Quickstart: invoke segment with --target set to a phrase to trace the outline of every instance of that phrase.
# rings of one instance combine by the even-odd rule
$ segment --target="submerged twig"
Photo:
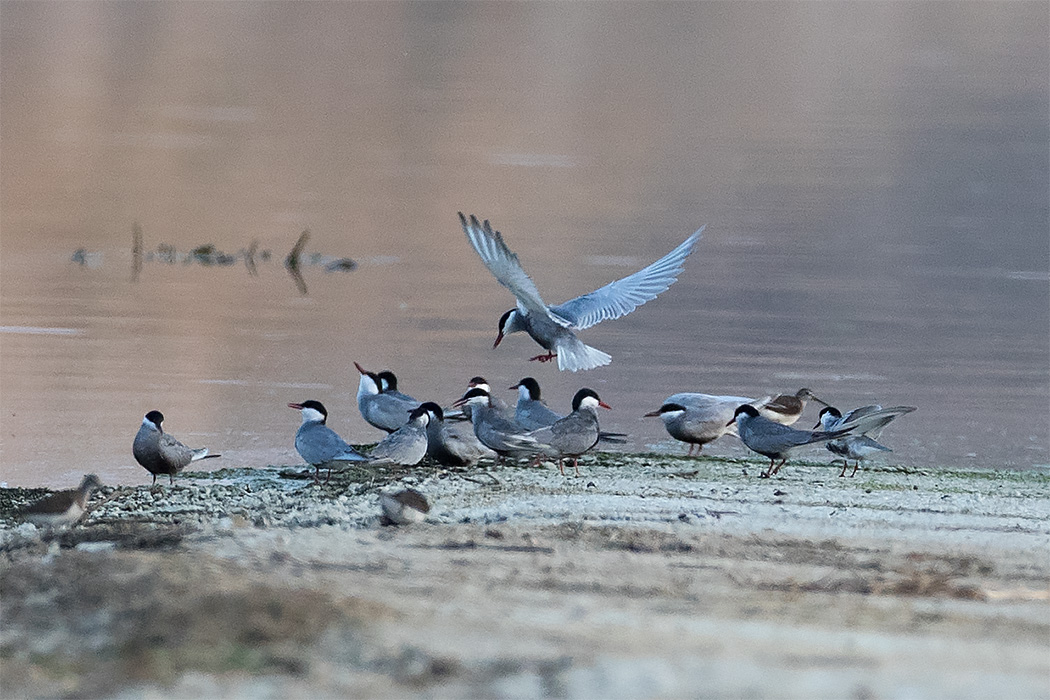
[[[134,222],[132,233],[133,238],[132,247],[132,281],[137,283],[142,267],[143,257],[142,231],[138,222]]]
[[[309,229],[302,232],[294,246],[284,260],[284,265],[288,270],[301,294],[306,295],[308,292],[305,282],[300,270],[300,258],[310,235]]]

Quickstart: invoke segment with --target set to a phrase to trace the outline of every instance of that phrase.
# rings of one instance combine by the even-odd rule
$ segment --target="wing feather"
[[[468,218],[460,211],[459,216],[462,227],[471,245],[498,282],[510,290],[516,298],[519,306],[529,313],[550,317],[560,325],[565,325],[564,320],[551,316],[548,306],[543,301],[535,284],[522,267],[517,255],[511,251],[505,243],[500,232],[493,230],[488,220],[480,222],[474,214]]]
[[[582,330],[602,321],[622,317],[641,305],[655,298],[673,284],[682,270],[684,261],[702,235],[703,226],[681,244],[665,256],[635,273],[606,285],[594,291],[549,309],[552,314],[570,322],[573,329]]]

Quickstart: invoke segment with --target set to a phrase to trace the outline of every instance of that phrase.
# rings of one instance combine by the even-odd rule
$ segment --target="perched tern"
[[[542,451],[543,447],[517,424],[501,415],[491,404],[489,393],[483,389],[476,387],[468,390],[453,406],[469,406],[471,420],[475,434],[481,443],[502,457],[528,457]]]
[[[685,261],[703,232],[703,226],[667,255],[641,270],[592,292],[552,307],[543,301],[534,283],[522,267],[516,254],[507,247],[501,234],[493,229],[487,220],[482,223],[473,214],[469,219],[460,213],[461,225],[470,243],[489,270],[503,286],[507,287],[517,299],[517,307],[501,315],[494,347],[498,346],[505,336],[520,331],[527,332],[547,353],[530,359],[545,362],[557,357],[559,369],[573,371],[586,370],[605,365],[612,361],[609,355],[581,342],[573,332],[588,328],[604,320],[622,317],[641,305],[654,299],[676,281]]]
[[[916,410],[916,407],[900,406],[884,409],[879,405],[870,405],[855,409],[844,415],[836,408],[829,406],[821,410],[815,427],[821,427],[826,431],[847,428],[852,428],[852,434],[827,442],[825,446],[828,450],[842,458],[844,462],[842,471],[839,476],[844,477],[850,459],[856,460],[850,477],[855,476],[861,461],[881,451],[893,451],[876,440],[886,425],[897,417]]]
[[[301,403],[289,403],[288,407],[301,411],[302,422],[295,436],[295,447],[300,456],[309,464],[315,467],[315,479],[319,481],[319,472],[321,467],[327,467],[330,477],[332,466],[337,463],[356,462],[366,461],[366,457],[358,452],[331,429],[326,424],[328,412],[321,402],[314,400],[308,400]]]
[[[389,433],[394,432],[408,421],[409,412],[418,406],[419,402],[396,391],[396,378],[394,378],[392,387],[395,393],[387,393],[382,390],[384,381],[389,382],[392,373],[384,380],[378,374],[367,371],[358,362],[353,363],[361,375],[357,395],[357,402],[362,417],[370,424]]]
[[[430,415],[427,409],[421,404],[408,413],[408,421],[377,444],[367,455],[367,459],[370,464],[396,464],[408,466],[418,464],[426,454],[428,442],[427,431]]]
[[[802,388],[794,394],[781,394],[759,406],[758,409],[761,415],[783,425],[792,425],[801,417],[803,410],[810,399],[825,406],[829,405],[814,395],[808,388]]]
[[[542,400],[540,387],[537,381],[531,377],[525,377],[509,389],[518,391],[519,396],[515,408],[515,421],[526,430],[533,430],[549,426],[564,417],[549,408]]]
[[[496,453],[482,444],[475,434],[471,423],[460,421],[456,423],[446,423],[443,410],[437,403],[426,402],[419,406],[430,414],[427,426],[427,456],[438,463],[447,466],[472,466],[481,459],[486,458],[496,459]]]
[[[407,403],[413,403],[417,405],[420,403],[417,399],[403,393],[398,390],[398,381],[396,376],[391,370],[385,370],[377,373],[380,386],[380,393],[392,396]]]
[[[576,392],[572,402],[572,413],[549,426],[532,431],[529,435],[543,445],[545,453],[558,459],[559,471],[564,475],[564,458],[572,457],[575,470],[579,476],[578,458],[596,445],[599,439],[599,425],[596,408],[600,407],[610,409],[611,407],[600,399],[597,393],[587,387]]]
[[[750,449],[771,459],[769,468],[759,476],[766,478],[776,474],[786,461],[790,452],[801,446],[830,440],[841,436],[849,432],[852,428],[827,432],[818,432],[795,429],[764,417],[754,405],[744,404],[736,408],[734,416],[728,423],[735,422],[740,439]],[[781,461],[774,467],[776,460]]]
[[[695,450],[699,455],[704,445],[717,439],[727,432],[733,433],[733,419],[737,407],[743,404],[756,404],[755,399],[736,396],[711,395],[699,393],[680,393],[668,397],[657,410],[647,413],[644,417],[658,417],[663,421],[665,428],[671,437],[689,444],[688,456],[692,456]]]
[[[170,484],[174,484],[174,475],[180,472],[192,462],[204,459],[216,458],[222,455],[210,454],[207,448],[190,448],[183,444],[173,436],[164,432],[161,426],[165,416],[159,411],[153,410],[146,414],[133,442],[133,454],[137,462],[153,475],[153,482],[155,486],[157,476],[163,474],[169,475]]]
[[[60,491],[51,494],[31,504],[18,514],[27,521],[40,527],[53,528],[77,521],[86,511],[87,503],[92,491],[103,486],[95,474],[86,475],[77,489]]]

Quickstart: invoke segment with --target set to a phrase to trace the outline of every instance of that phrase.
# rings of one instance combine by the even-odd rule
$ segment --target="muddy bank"
[[[490,472],[420,470],[342,473],[318,487],[296,469],[230,470],[189,475],[173,487],[106,489],[78,527],[51,535],[6,519],[0,537],[1,652],[4,696],[53,694],[176,697],[190,695],[600,697],[762,696],[766,697],[1050,697],[1050,476],[1039,472],[870,469],[846,480],[824,463],[790,463],[778,479],[759,480],[759,462],[646,455],[597,455],[581,463],[582,477],[561,477],[555,469],[504,468]],[[409,484],[427,494],[433,505],[426,523],[401,529],[378,524],[377,489]],[[32,494],[10,489],[0,496],[4,515]]]

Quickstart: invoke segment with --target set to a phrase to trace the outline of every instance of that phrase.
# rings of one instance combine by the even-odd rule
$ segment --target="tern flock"
[[[556,460],[562,475],[568,458],[579,475],[578,458],[600,442],[624,442],[625,435],[601,432],[597,408],[611,408],[591,388],[578,389],[567,416],[558,414],[543,402],[538,381],[526,376],[510,388],[519,392],[513,409],[501,402],[483,377],[472,377],[464,394],[447,408],[400,393],[393,371],[371,372],[354,362],[360,376],[357,397],[359,412],[368,423],[388,434],[367,453],[359,452],[327,425],[328,411],[315,398],[287,404],[301,413],[301,424],[293,439],[297,451],[319,480],[321,468],[330,470],[352,463],[414,465],[426,458],[444,466],[472,466],[484,459]],[[853,459],[855,475],[861,460],[891,449],[877,442],[883,429],[894,419],[916,409],[906,405],[886,409],[874,404],[842,413],[804,388],[795,393],[759,399],[685,392],[671,395],[645,417],[659,417],[672,438],[688,444],[690,456],[727,433],[737,436],[749,449],[771,460],[761,477],[775,476],[795,449],[820,442],[843,462],[842,477]],[[558,369],[576,372],[610,364],[611,356],[580,341],[575,332],[626,315],[670,288],[704,231],[703,226],[663,257],[636,272],[589,293],[551,307],[543,301],[536,286],[500,234],[488,222],[458,214],[465,237],[496,280],[513,293],[517,305],[500,316],[494,349],[511,333],[526,332],[545,352],[530,359],[541,362],[557,361]],[[154,477],[167,474],[170,481],[191,462],[220,456],[202,448],[190,448],[162,430],[163,415],[154,409],[145,415],[133,442],[133,456]],[[30,506],[23,515],[37,523],[62,524],[80,518],[91,490],[101,485],[91,474],[77,490],[59,492]],[[394,524],[421,520],[430,508],[422,494],[411,489],[379,496],[386,519]],[[793,428],[810,399],[824,406],[812,431]]]

